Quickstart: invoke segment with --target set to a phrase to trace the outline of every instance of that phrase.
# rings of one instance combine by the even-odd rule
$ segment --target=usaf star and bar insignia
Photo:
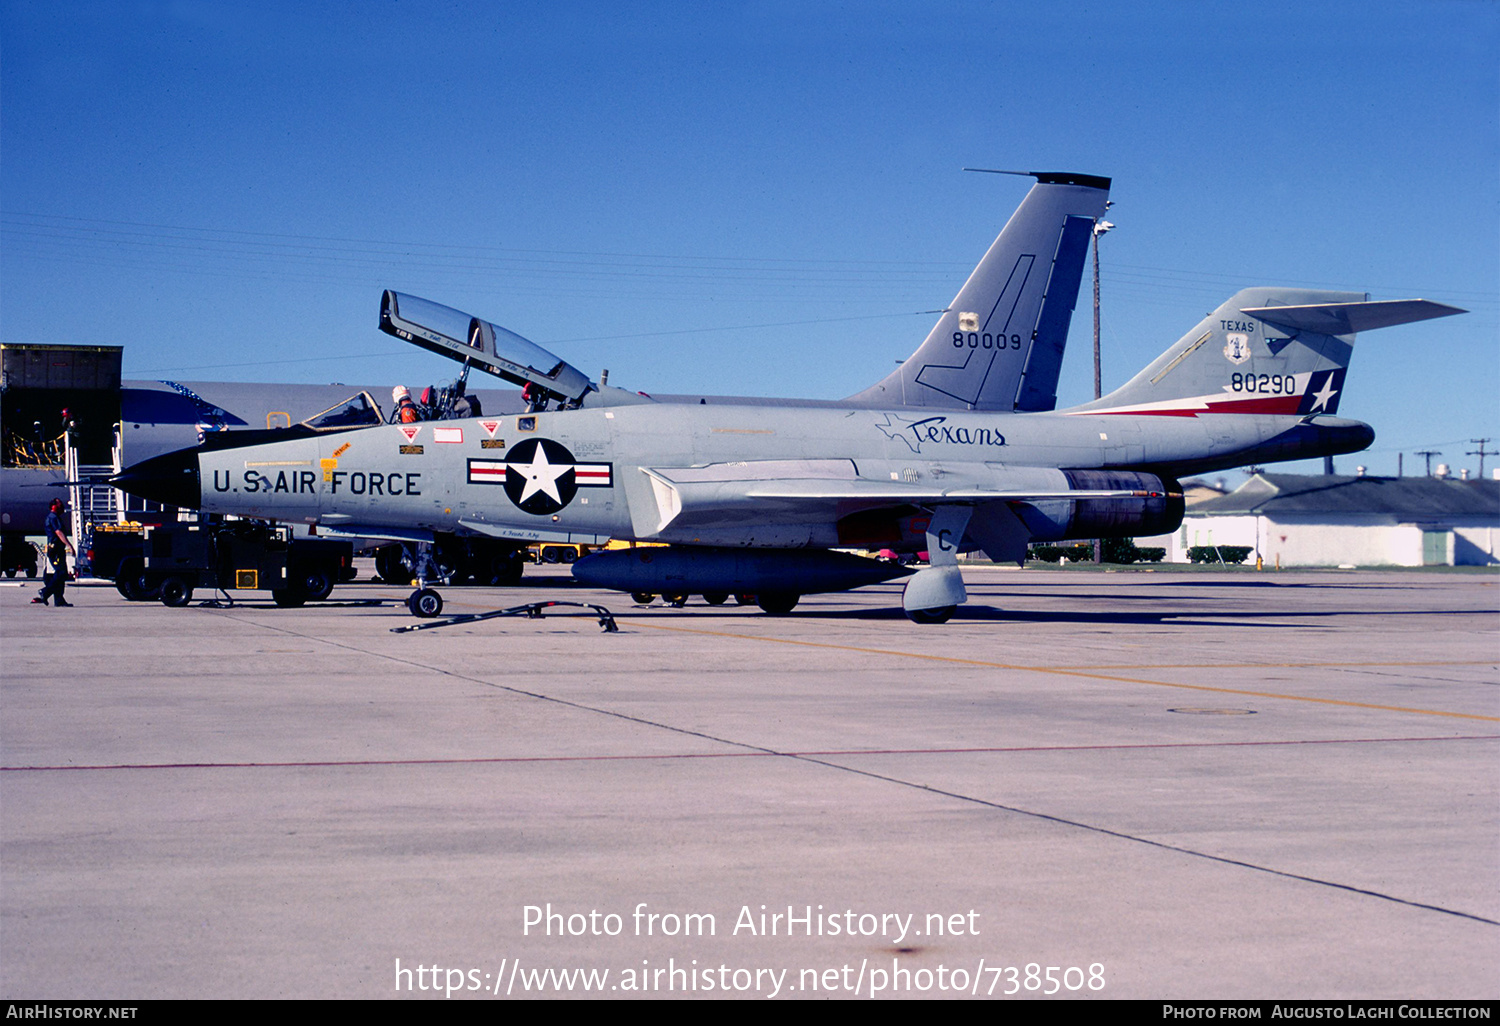
[[[566,447],[547,438],[531,438],[519,442],[508,450],[502,459],[468,459],[468,483],[502,485],[513,504],[526,513],[541,515],[554,513],[568,505],[575,497],[579,488],[596,487],[609,488],[612,484],[612,463],[580,463]]]

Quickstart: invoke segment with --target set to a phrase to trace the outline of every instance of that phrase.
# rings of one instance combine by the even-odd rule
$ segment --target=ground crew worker
[[[72,605],[63,598],[68,570],[66,553],[76,551],[63,530],[61,519],[64,505],[61,499],[53,499],[45,523],[46,544],[48,565],[44,577],[44,586],[39,595],[32,599],[32,603],[46,605],[49,597],[54,598],[54,605],[60,607]]]

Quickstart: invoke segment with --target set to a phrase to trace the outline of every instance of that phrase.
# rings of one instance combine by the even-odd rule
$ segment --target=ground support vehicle
[[[123,597],[133,601],[158,598],[159,594],[151,594],[143,581],[144,563],[143,525],[134,521],[120,524],[97,523],[91,526],[86,536],[82,553],[89,572],[93,576],[114,581],[117,589]]]
[[[113,578],[120,593],[130,600],[158,598],[167,606],[183,606],[191,601],[195,587],[223,590],[269,590],[278,606],[301,606],[305,601],[327,599],[335,584],[352,576],[353,543],[343,540],[293,538],[290,527],[249,520],[216,523],[171,523],[135,529],[95,531],[91,545],[94,574]]]

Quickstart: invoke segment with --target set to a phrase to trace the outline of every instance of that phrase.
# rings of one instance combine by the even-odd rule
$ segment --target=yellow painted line
[[[1242,696],[1305,702],[1345,707],[1494,722],[1500,722],[1500,717],[1407,707],[1402,707],[1289,694],[1159,681],[1105,674],[1081,669],[1009,664],[947,656],[726,632],[651,624],[636,620],[630,625],[659,630],[826,649],[990,668],[1053,674],[1114,682]],[[1488,661],[1472,663],[1391,663],[1243,664],[1243,668],[1293,667],[1303,665],[1318,667],[1377,666],[1489,665]]]

